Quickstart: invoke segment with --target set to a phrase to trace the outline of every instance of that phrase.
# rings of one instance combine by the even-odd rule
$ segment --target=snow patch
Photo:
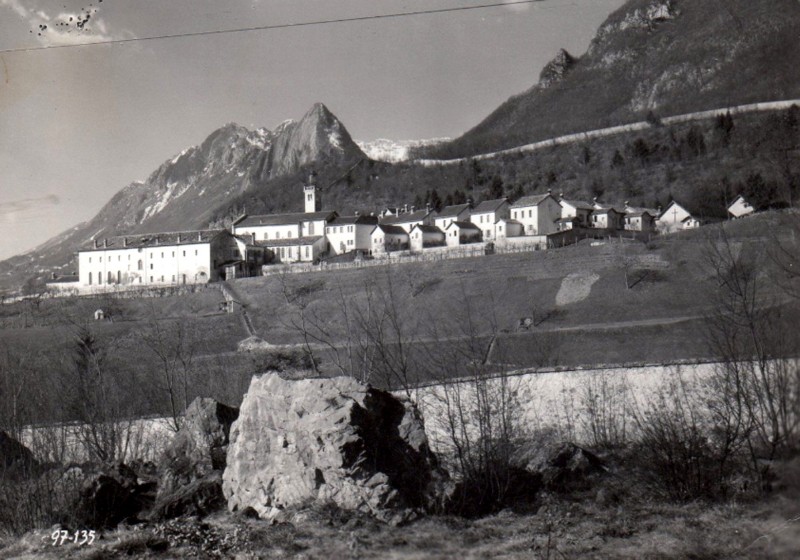
[[[371,141],[356,141],[356,143],[369,159],[394,163],[409,160],[409,149],[435,145],[449,141],[449,138],[433,138],[435,139],[411,140],[398,141],[387,139],[378,139]]]
[[[171,199],[178,198],[188,190],[190,185],[186,184],[181,186],[176,182],[169,182],[165,190],[160,190],[156,193],[154,202],[145,208],[143,215],[142,221],[146,220],[162,211],[167,205]]]

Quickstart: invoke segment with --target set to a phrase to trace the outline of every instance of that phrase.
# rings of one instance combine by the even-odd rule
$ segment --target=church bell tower
[[[309,176],[307,183],[303,186],[304,195],[305,213],[311,213],[320,211],[321,203],[320,199],[317,193],[316,182],[316,173],[312,172]]]

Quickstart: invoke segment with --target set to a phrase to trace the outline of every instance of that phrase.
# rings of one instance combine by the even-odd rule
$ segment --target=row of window
[[[326,228],[328,234],[344,233],[346,227],[346,233],[350,233],[354,232],[354,228],[353,224],[348,226],[330,226]]]
[[[525,217],[525,210],[512,210],[511,213],[511,218],[514,219],[524,219]],[[533,213],[532,209],[528,209],[528,218],[532,218],[533,217]]]
[[[155,258],[155,252],[150,252],[150,258]],[[98,262],[103,262],[103,256],[98,256]],[[195,256],[199,256],[199,250],[194,250]],[[175,257],[176,253],[175,251],[171,251],[171,257]],[[161,258],[165,258],[165,252],[161,252],[160,255]],[[88,259],[88,263],[92,263],[92,258],[91,255]],[[184,249],[181,256],[186,257],[186,252]],[[129,253],[127,256],[127,260],[131,260],[131,256]],[[112,262],[112,258],[110,255],[108,258],[108,262]],[[121,261],[121,255],[117,255],[118,257],[118,262]]]
[[[113,284],[122,284],[122,275],[121,271],[117,271],[115,276],[113,272],[108,272],[106,278],[106,283],[110,285]],[[103,285],[103,273],[98,273],[96,278],[97,280],[97,285]],[[92,272],[88,272],[88,285],[93,285],[94,276]],[[181,280],[184,285],[187,281],[187,274],[181,274]],[[158,280],[160,282],[165,282],[165,275],[161,275]],[[177,279],[177,275],[173,275],[171,280],[174,284]],[[154,283],[154,276],[150,276],[149,279],[150,283]],[[141,278],[139,278],[139,283],[141,283]]]

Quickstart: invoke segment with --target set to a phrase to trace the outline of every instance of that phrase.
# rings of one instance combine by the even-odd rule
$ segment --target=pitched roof
[[[396,225],[388,224],[378,224],[375,229],[379,229],[387,234],[408,234],[402,227]]]
[[[312,245],[324,237],[322,236],[304,236],[306,237],[294,238],[288,238],[269,240],[260,240],[255,244],[269,248],[274,247],[303,246],[308,245]]]
[[[512,208],[519,208],[524,207],[537,206],[547,198],[553,196],[547,192],[543,194],[531,195],[522,197],[515,202],[512,206]]]
[[[471,222],[459,221],[455,221],[448,225],[447,229],[454,226],[464,229],[476,230],[476,231],[480,232],[481,230],[479,227]]]
[[[356,224],[377,225],[379,221],[377,216],[358,215],[360,216],[337,216],[328,222],[327,226],[347,225]]]
[[[594,209],[593,212],[599,214],[607,214],[611,212],[614,212],[618,214],[625,214],[625,212],[618,210],[612,206],[601,206],[599,207]]]
[[[416,224],[412,229],[412,231],[416,229],[420,230],[424,233],[443,233],[440,228],[434,226],[422,224]]]
[[[114,250],[150,247],[158,247],[207,243],[219,235],[229,232],[224,229],[214,229],[212,230],[197,230],[178,232],[171,232],[127,235],[115,236],[102,239],[102,244],[100,239],[94,240],[80,249],[80,251],[97,251],[113,249]],[[100,246],[95,246],[96,242]]]
[[[573,200],[561,199],[560,204],[567,204],[577,209],[586,210],[594,210],[594,206],[592,204],[582,201]]]
[[[436,217],[437,219],[444,218],[456,217],[460,214],[465,210],[469,210],[470,206],[469,204],[462,204],[460,205],[453,205],[444,207],[438,214]]]
[[[473,209],[472,213],[477,214],[495,212],[501,208],[503,204],[508,204],[507,199],[503,198],[501,199],[489,200],[481,202],[478,206]]]
[[[386,216],[380,219],[380,223],[389,224],[402,224],[424,220],[431,212],[426,209],[422,209],[414,212],[400,214],[396,216]]]
[[[632,217],[640,217],[646,214],[652,217],[656,215],[653,212],[647,209],[627,209],[626,215]]]
[[[295,225],[307,221],[313,221],[328,220],[337,215],[335,211],[322,211],[320,212],[273,214],[248,216],[234,225],[237,227],[269,226],[280,225]]]

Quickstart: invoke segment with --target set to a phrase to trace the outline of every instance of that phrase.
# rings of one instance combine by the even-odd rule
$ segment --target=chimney
[[[404,207],[404,213],[408,213],[408,204],[405,204]]]
[[[94,248],[99,248],[99,241],[100,240],[96,239],[94,241]]]
[[[430,213],[431,211],[431,205],[430,203],[426,203],[426,213]]]
[[[198,232],[198,241],[202,241],[202,232]]]
[[[51,278],[52,280],[56,280],[58,277],[57,273],[56,272],[52,272],[51,274]]]
[[[467,198],[467,203],[470,208],[472,208],[474,203],[472,197],[468,197],[470,198]]]
[[[596,196],[594,197],[593,198],[593,202],[596,203],[597,203],[597,201],[598,197]]]
[[[413,204],[410,208],[410,212],[413,213],[414,213],[415,209],[415,207]]]
[[[547,192],[547,194],[552,196],[552,189],[548,189]]]
[[[154,241],[155,245],[158,245],[159,243],[159,236],[157,235],[154,236]]]
[[[562,192],[559,194],[559,198],[563,200],[564,198],[564,193]]]
[[[375,215],[374,211],[373,213],[372,211],[370,214],[371,217],[374,217]]]
[[[177,242],[180,243],[181,243],[182,240],[181,235],[179,232],[177,235]]]
[[[106,248],[107,248],[108,244],[107,243],[107,238],[104,238],[103,243],[103,247]]]
[[[126,247],[128,246],[128,241],[127,237],[124,237],[123,240],[123,246]]]
[[[355,211],[354,213],[355,217],[359,217],[360,214],[359,211]]]
[[[624,206],[627,207],[629,206],[629,201],[626,200],[624,203]]]

